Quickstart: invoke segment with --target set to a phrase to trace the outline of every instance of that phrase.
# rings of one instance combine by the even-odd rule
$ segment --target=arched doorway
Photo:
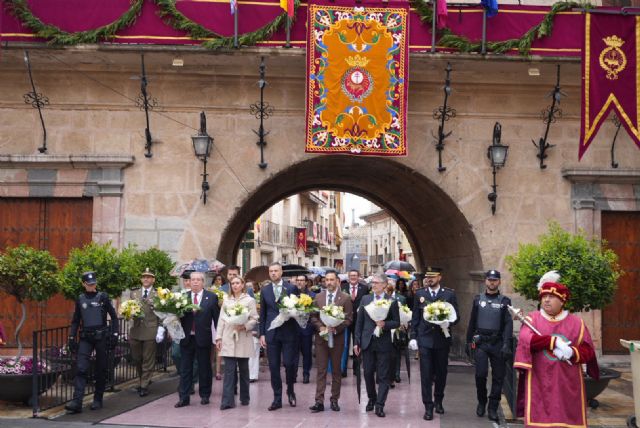
[[[427,265],[438,265],[444,267],[443,285],[456,289],[460,305],[461,324],[465,323],[473,296],[480,289],[470,274],[482,270],[483,266],[478,245],[471,226],[450,197],[431,181],[418,172],[404,165],[399,161],[382,158],[370,158],[339,156],[320,156],[294,164],[269,178],[251,194],[237,208],[222,234],[217,255],[218,260],[234,260],[244,233],[255,219],[269,207],[285,197],[307,190],[318,188],[345,191],[363,196],[388,211],[402,227],[413,249],[418,270]],[[463,331],[462,325],[457,331]]]

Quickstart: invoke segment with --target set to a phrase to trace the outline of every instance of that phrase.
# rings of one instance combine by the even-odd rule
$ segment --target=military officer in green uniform
[[[153,374],[156,357],[156,341],[162,342],[164,335],[164,328],[161,324],[160,320],[155,314],[153,310],[153,298],[155,295],[155,290],[153,286],[155,282],[155,274],[147,267],[141,276],[142,287],[140,289],[132,290],[130,296],[131,300],[137,300],[141,304],[144,316],[139,318],[133,318],[133,324],[129,331],[129,340],[131,351],[132,360],[137,369],[139,379],[138,392],[140,397],[148,396],[148,390],[151,378]]]

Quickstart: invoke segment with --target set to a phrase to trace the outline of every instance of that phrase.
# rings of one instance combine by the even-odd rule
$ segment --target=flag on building
[[[236,13],[237,7],[237,0],[230,0],[230,11],[232,15]]]
[[[486,16],[490,18],[491,17],[495,16],[498,12],[498,4],[497,0],[481,0],[482,5],[486,11]]]
[[[448,9],[446,0],[437,0],[436,4],[437,10],[437,27],[440,29],[445,28],[447,25]]]
[[[296,252],[302,250],[302,252],[306,252],[307,248],[306,229],[307,228],[296,228]]]
[[[596,14],[585,13],[585,33],[582,57],[582,90],[583,94],[582,98],[579,158],[582,158],[601,126],[613,110],[622,124],[636,144],[640,147],[640,106],[638,100],[638,87],[640,83],[640,68],[638,64],[640,47],[640,17],[631,15]]]

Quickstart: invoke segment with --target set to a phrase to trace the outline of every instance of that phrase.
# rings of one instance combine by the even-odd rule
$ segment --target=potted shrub
[[[35,249],[24,245],[16,247],[7,247],[0,257],[0,290],[14,297],[20,305],[21,311],[21,317],[15,332],[15,339],[18,345],[18,353],[17,357],[0,358],[0,400],[21,401],[27,402],[31,396],[32,386],[32,375],[36,373],[40,374],[41,378],[38,383],[40,387],[40,393],[49,388],[56,380],[58,373],[49,373],[40,361],[35,368],[32,357],[22,357],[22,344],[19,335],[26,319],[26,309],[25,300],[45,301],[54,295],[60,288],[58,277],[58,265],[56,260],[48,251]]]
[[[598,239],[587,237],[583,232],[572,234],[562,229],[558,223],[551,222],[547,233],[539,237],[539,244],[521,244],[517,253],[507,256],[506,263],[513,276],[513,286],[515,291],[531,300],[538,300],[538,291],[536,285],[543,274],[551,270],[557,270],[561,276],[560,282],[568,286],[572,296],[564,307],[572,312],[589,311],[593,309],[602,309],[612,302],[618,279],[623,273],[617,262],[617,255],[611,250],[606,248],[606,243]],[[600,382],[585,376],[588,403],[592,407],[597,407],[598,403],[595,397],[605,389],[611,379],[621,376],[615,370],[600,368],[601,377]]]

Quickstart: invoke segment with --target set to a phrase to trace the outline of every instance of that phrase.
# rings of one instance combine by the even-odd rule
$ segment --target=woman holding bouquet
[[[252,332],[258,321],[258,316],[255,299],[247,294],[244,280],[240,277],[236,277],[231,280],[229,294],[223,301],[220,318],[217,326],[216,345],[218,352],[224,359],[224,370],[223,391],[220,409],[224,410],[235,407],[234,392],[237,366],[239,370],[240,390],[240,400],[242,405],[248,405],[250,400],[249,393],[249,358],[253,356],[255,352]]]

